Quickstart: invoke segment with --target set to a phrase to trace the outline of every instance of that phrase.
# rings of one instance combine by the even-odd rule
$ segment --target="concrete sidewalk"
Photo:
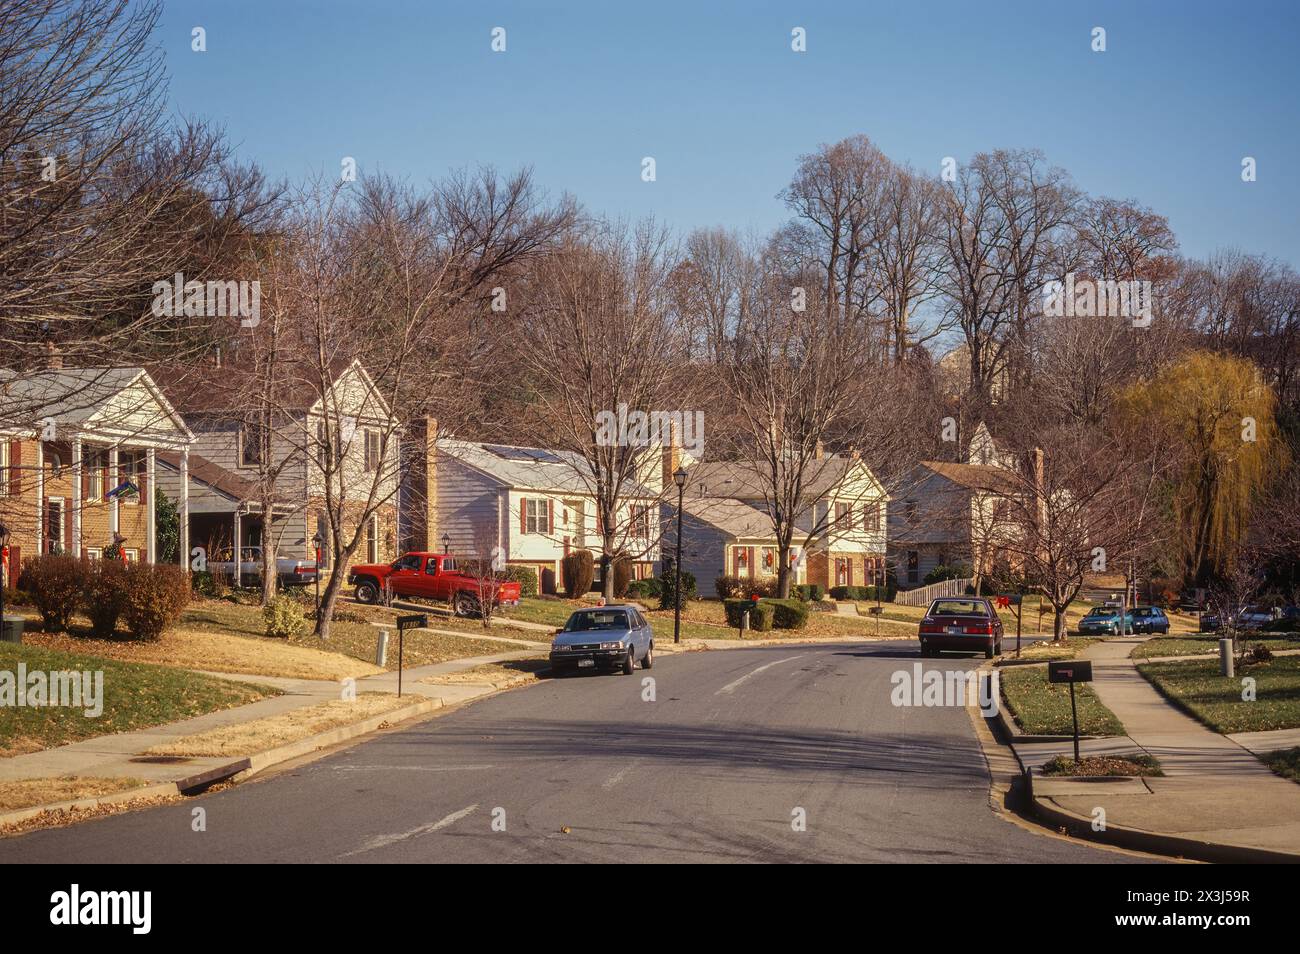
[[[1080,656],[1093,662],[1094,692],[1125,726],[1127,737],[1092,740],[1081,745],[1082,754],[1116,754],[1141,750],[1159,759],[1165,777],[1124,780],[1045,779],[1037,770],[1055,755],[1070,753],[1070,743],[1016,745],[1016,754],[1032,773],[1033,798],[1039,814],[1079,835],[1114,841],[1136,847],[1217,861],[1300,861],[1300,786],[1274,775],[1253,753],[1300,745],[1300,730],[1245,734],[1244,740],[1217,734],[1172,706],[1141,676],[1129,654],[1144,637],[1125,637],[1092,644]],[[1105,818],[1105,832],[1092,830],[1096,818]]]

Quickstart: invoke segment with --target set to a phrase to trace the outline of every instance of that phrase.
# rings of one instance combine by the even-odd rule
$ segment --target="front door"
[[[44,545],[47,553],[61,552],[65,547],[64,534],[64,502],[62,498],[51,498],[47,500],[44,539]]]

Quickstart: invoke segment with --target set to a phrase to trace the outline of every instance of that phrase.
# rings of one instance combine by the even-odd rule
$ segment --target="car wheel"
[[[989,645],[985,648],[985,659],[991,659],[994,657],[996,648],[995,644],[991,641]]]
[[[472,596],[465,593],[461,593],[456,596],[453,606],[454,615],[467,617],[475,615],[477,607],[476,602]]]
[[[653,664],[653,644],[649,644],[646,653],[641,662],[642,668],[646,670],[651,669]]]
[[[365,604],[373,605],[377,603],[379,598],[379,591],[377,585],[372,581],[366,580],[357,584],[355,591],[355,597],[358,602]]]
[[[622,672],[625,676],[633,674],[635,666],[635,654],[634,647],[629,646],[628,651],[623,663]]]

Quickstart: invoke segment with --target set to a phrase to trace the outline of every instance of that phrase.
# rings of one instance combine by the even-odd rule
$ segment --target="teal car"
[[[1120,615],[1117,609],[1110,607],[1098,607],[1089,611],[1079,623],[1078,634],[1084,636],[1111,636],[1120,634]],[[1124,632],[1129,633],[1134,633],[1133,617],[1131,612],[1125,612],[1124,617]]]

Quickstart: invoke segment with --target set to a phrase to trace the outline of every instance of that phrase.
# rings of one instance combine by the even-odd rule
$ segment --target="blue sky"
[[[235,0],[168,0],[159,34],[170,72],[173,109],[223,124],[242,157],[295,180],[354,155],[360,168],[424,182],[463,164],[533,165],[538,183],[553,193],[571,192],[591,211],[617,217],[653,216],[679,231],[718,224],[763,234],[788,217],[777,197],[804,152],[854,133],[867,134],[892,158],[936,172],[942,159],[1000,147],[1039,147],[1090,193],[1137,199],[1168,216],[1186,255],[1202,256],[1225,246],[1272,255],[1300,268],[1300,180],[1288,164],[1300,157],[1300,66],[1294,50],[1300,3],[1172,2],[747,2],[658,0],[654,3]],[[1257,159],[1258,182],[1241,182],[1241,157]],[[790,51],[791,28],[807,30],[807,53]],[[207,52],[191,52],[191,28],[206,29]],[[643,156],[656,158],[657,182],[640,180]],[[492,53],[490,31],[506,28],[507,52]],[[1107,29],[1106,53],[1089,48],[1095,25]]]

